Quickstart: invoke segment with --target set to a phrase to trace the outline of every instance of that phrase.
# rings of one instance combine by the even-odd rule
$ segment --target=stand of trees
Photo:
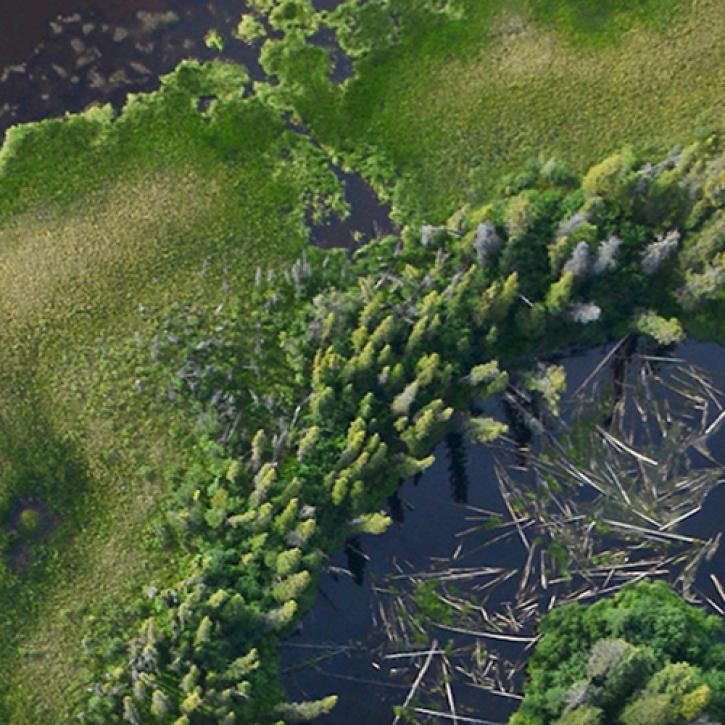
[[[662,582],[636,584],[590,606],[571,604],[556,608],[541,621],[541,637],[529,661],[525,698],[519,712],[510,720],[510,725],[542,725],[549,722],[564,725],[681,725],[686,723],[712,725],[725,721],[725,649],[722,620],[687,604]]]
[[[507,385],[507,371],[545,349],[592,344],[629,329],[672,335],[680,314],[710,316],[723,309],[723,289],[692,282],[722,265],[723,239],[712,231],[722,221],[722,158],[713,139],[672,154],[658,165],[641,164],[629,153],[614,155],[577,180],[551,164],[538,164],[505,183],[502,196],[481,208],[460,213],[445,227],[406,228],[401,236],[373,240],[347,261],[338,253],[316,253],[281,280],[258,274],[258,328],[286,354],[288,377],[258,394],[248,416],[256,424],[234,450],[215,442],[213,425],[199,445],[200,463],[175,482],[173,526],[188,552],[187,574],[174,586],[154,593],[139,604],[140,620],[123,648],[101,647],[101,673],[84,709],[85,722],[177,723],[301,722],[334,707],[334,696],[315,703],[284,703],[276,672],[276,644],[311,602],[317,577],[328,555],[356,532],[381,533],[390,522],[376,509],[404,478],[422,471],[434,461],[429,452],[453,427],[481,442],[504,431],[502,423],[470,414],[472,403],[499,392]],[[551,616],[532,666],[527,702],[518,722],[608,722],[609,713],[621,711],[624,724],[644,723],[642,697],[678,719],[717,711],[720,649],[710,647],[717,628],[656,588],[642,587],[584,612],[619,612],[651,600],[662,603],[647,640],[629,635],[628,624],[569,609]],[[557,393],[557,379],[534,379],[531,386],[551,404]],[[674,689],[671,665],[688,664],[686,689]],[[555,628],[560,621],[567,624],[566,637]]]

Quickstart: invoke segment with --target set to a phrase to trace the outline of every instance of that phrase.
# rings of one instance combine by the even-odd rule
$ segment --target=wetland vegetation
[[[206,37],[221,57],[212,62],[183,61],[152,93],[132,95],[118,114],[109,106],[9,129],[0,154],[0,297],[5,343],[0,351],[1,698],[0,719],[9,722],[253,723],[306,721],[335,711],[334,684],[321,700],[287,701],[279,676],[279,647],[311,605],[325,564],[351,537],[383,533],[392,521],[380,508],[401,482],[431,467],[436,445],[446,438],[515,448],[516,463],[497,472],[510,520],[484,522],[516,533],[526,549],[517,612],[542,633],[531,659],[517,723],[716,722],[723,720],[722,601],[700,599],[688,589],[697,567],[719,544],[676,533],[722,478],[722,456],[706,446],[722,421],[722,398],[702,370],[666,361],[686,335],[725,343],[725,167],[721,119],[725,25],[714,0],[626,3],[368,0],[317,11],[307,0],[250,1],[233,38],[221,28]],[[401,615],[413,617],[406,648],[436,653],[426,631],[430,621],[507,636],[500,611],[483,620],[438,577],[417,582]],[[581,392],[568,419],[561,415],[567,379],[552,355],[609,342],[627,354],[637,385],[622,374],[612,389]],[[368,183],[389,206],[392,222],[376,235],[352,234],[346,250],[310,246],[311,230],[337,225],[357,202],[348,189]],[[447,661],[441,658],[443,713],[414,699],[432,656],[421,657],[397,718],[457,718]],[[578,599],[580,583],[598,582],[591,597],[618,592],[590,606],[531,607],[534,582],[558,581],[561,601]],[[235,42],[256,50],[264,77],[257,81],[223,54]],[[626,587],[630,567],[670,583]],[[682,452],[692,447],[711,462],[693,469]],[[630,634],[646,625],[666,632],[659,641]],[[481,677],[487,661],[478,654],[467,665]],[[655,391],[675,388],[676,402]]]

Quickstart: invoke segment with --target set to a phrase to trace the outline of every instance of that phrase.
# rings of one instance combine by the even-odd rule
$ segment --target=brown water
[[[197,1],[193,0],[29,0],[17,3],[4,0],[5,6],[0,9],[0,134],[12,124],[80,111],[91,103],[110,103],[119,108],[128,92],[149,91],[158,85],[158,76],[172,70],[180,60],[189,57],[204,59],[215,57],[216,52],[205,47],[203,40],[209,28],[215,28],[229,38],[245,5],[234,0]],[[223,57],[244,63],[256,79],[260,77],[256,49],[236,41],[229,41]]]
[[[25,61],[30,57],[35,49],[44,39],[49,28],[49,22],[79,13],[85,18],[93,18],[104,22],[123,25],[139,11],[166,11],[173,3],[168,0],[24,0],[20,3],[16,0],[5,0],[5,4],[0,7],[0,67]]]

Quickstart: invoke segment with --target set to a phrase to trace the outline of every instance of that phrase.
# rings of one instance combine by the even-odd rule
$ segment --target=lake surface
[[[394,706],[402,704],[421,665],[423,655],[406,658],[404,645],[391,643],[388,635],[391,592],[399,583],[402,594],[411,575],[421,577],[446,567],[448,561],[460,572],[497,568],[522,570],[526,562],[526,549],[517,536],[510,536],[496,543],[494,531],[461,535],[481,523],[483,510],[506,517],[495,473],[496,450],[449,440],[436,448],[436,463],[417,480],[406,481],[386,507],[395,522],[385,535],[357,537],[331,559],[327,573],[321,578],[316,603],[303,619],[298,630],[282,647],[284,680],[290,699],[305,700],[337,692],[340,701],[332,714],[319,722],[359,725],[392,722]],[[450,685],[458,713],[484,721],[503,723],[515,710],[519,701],[509,695],[488,693],[476,687],[469,677],[453,671]],[[723,531],[722,507],[725,503],[725,487],[721,485],[710,493],[701,511],[677,529],[683,535],[709,538]],[[703,367],[720,390],[725,390],[725,350],[715,344],[686,342],[671,354]],[[416,650],[423,654],[432,647],[431,638],[436,636],[439,648],[448,643],[452,650],[448,658],[452,668],[470,669],[472,637],[432,627]],[[600,348],[563,359],[570,392],[583,383],[610,348]],[[725,583],[725,547],[719,547],[712,559],[701,567],[694,585],[697,593],[725,606],[709,576],[714,574]],[[524,662],[527,642],[496,642],[481,638],[477,645],[501,661]],[[498,588],[486,605],[491,612],[515,593],[516,578]],[[725,426],[708,442],[721,463],[725,460]],[[440,696],[431,696],[429,708],[439,712],[448,712]],[[491,579],[482,574],[475,583],[461,582],[471,593]],[[521,682],[520,674],[505,688],[515,693]],[[437,679],[435,657],[426,677]],[[430,722],[444,722],[434,716]]]

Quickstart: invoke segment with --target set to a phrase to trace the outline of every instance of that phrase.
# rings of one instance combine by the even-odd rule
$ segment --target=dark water
[[[184,58],[211,58],[218,54],[204,45],[204,36],[212,26],[229,38],[245,5],[232,0],[197,1],[193,0],[31,0],[24,3],[9,3],[0,13],[0,132],[14,124],[82,110],[91,103],[111,103],[117,108],[121,106],[127,93],[151,90],[158,86],[158,76],[170,71]],[[245,64],[254,78],[262,77],[256,61],[257,50],[237,41],[230,41],[225,49],[225,57]]]
[[[333,713],[319,722],[339,724],[391,723],[394,705],[401,705],[417,672],[411,661],[401,658],[385,659],[396,650],[387,643],[379,611],[381,596],[374,589],[390,587],[390,577],[400,573],[430,571],[437,558],[447,560],[457,551],[458,565],[478,568],[486,566],[521,569],[526,559],[523,544],[514,536],[482,550],[485,532],[472,542],[459,536],[477,519],[476,508],[496,512],[506,518],[494,472],[494,455],[490,449],[450,440],[436,448],[436,463],[418,480],[406,481],[386,508],[395,522],[385,535],[357,537],[331,559],[329,570],[320,581],[317,602],[282,649],[284,678],[290,699],[314,699],[336,692],[340,699]],[[452,687],[459,710],[480,719],[503,724],[517,707],[517,701],[475,689],[462,677],[453,679]],[[678,347],[674,354],[704,368],[720,391],[725,390],[725,350],[715,344],[688,342]],[[705,539],[725,529],[722,512],[725,504],[725,485],[712,490],[701,512],[688,520],[678,531]],[[596,349],[561,360],[567,370],[567,390],[575,390],[604,357],[606,349]],[[725,546],[721,546],[713,559],[700,569],[695,589],[722,604],[709,575],[715,573],[725,583]],[[523,646],[504,643],[496,648],[505,657],[524,658]],[[725,455],[725,429],[712,439],[709,447],[722,460]],[[448,632],[436,632],[440,643],[450,640],[457,647],[459,639]],[[501,409],[485,411],[502,418]],[[499,596],[509,596],[505,586]]]
[[[357,174],[346,173],[336,168],[336,174],[343,186],[346,200],[350,208],[350,215],[345,219],[333,218],[324,224],[311,227],[310,234],[312,243],[325,248],[342,246],[351,249],[355,249],[371,239],[394,233],[396,228],[389,218],[390,207],[381,201],[370,186]]]
[[[474,513],[461,502],[460,481],[451,476],[452,460],[449,447],[443,444],[436,451],[436,462],[417,482],[407,481],[399,490],[399,500],[388,504],[389,512],[397,521],[385,535],[360,537],[352,543],[353,552],[343,550],[331,559],[330,570],[321,580],[316,604],[304,619],[300,631],[282,648],[288,694],[293,699],[313,699],[335,692],[340,698],[333,714],[319,722],[361,725],[391,722],[393,705],[402,705],[415,672],[405,660],[386,660],[371,653],[385,641],[379,620],[375,620],[379,599],[372,587],[383,584],[383,579],[399,570],[407,572],[426,570],[431,559],[451,557],[460,543],[455,534],[472,525],[467,519]],[[485,508],[498,507],[498,493],[490,450],[479,447],[468,447],[466,466],[469,478],[466,497],[470,505]],[[480,718],[502,718],[514,710],[509,702],[485,693],[455,686],[457,703],[474,707]],[[467,566],[517,566],[525,555],[522,543],[510,539],[505,546],[464,557],[460,562]],[[313,667],[306,664],[316,653],[309,645],[335,650],[335,645],[349,648]],[[441,643],[454,637],[443,633]]]
[[[63,16],[68,16],[77,13],[87,17],[93,14],[107,22],[122,23],[138,10],[155,11],[164,11],[169,4],[168,0],[92,0],[25,0],[21,2],[7,0],[0,7],[0,30],[2,41],[0,45],[0,66],[23,62],[30,56],[38,45],[44,40],[49,22]]]

